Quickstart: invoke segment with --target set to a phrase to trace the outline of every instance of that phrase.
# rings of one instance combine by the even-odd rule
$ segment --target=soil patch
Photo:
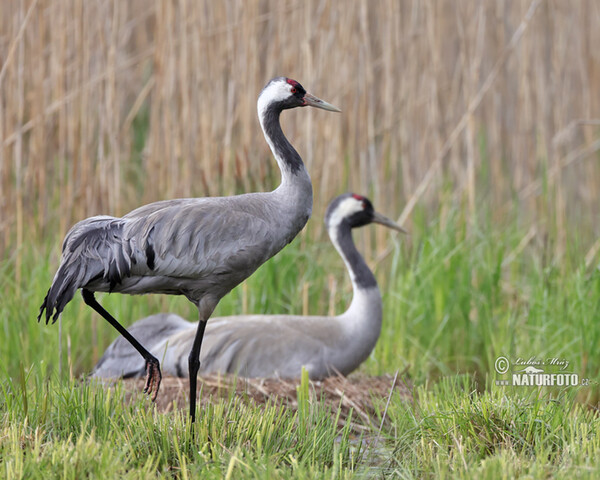
[[[322,381],[309,381],[311,400],[322,402],[335,414],[340,407],[340,420],[343,424],[352,410],[354,421],[359,417],[364,427],[353,422],[353,428],[361,429],[373,424],[380,424],[376,411],[382,412],[390,396],[397,395],[407,401],[412,400],[412,389],[405,379],[400,376],[387,375],[375,377],[357,374],[350,377],[337,376],[328,378]],[[201,405],[222,398],[227,398],[233,393],[246,400],[258,404],[270,403],[285,404],[290,408],[297,409],[297,387],[301,384],[299,379],[284,380],[280,379],[255,379],[237,378],[233,376],[214,375],[198,378],[199,390],[198,401]],[[172,377],[163,377],[156,403],[159,412],[169,412],[175,408],[188,409],[188,389],[189,383],[187,379]],[[144,388],[144,379],[122,379],[124,392],[129,399],[138,398]]]

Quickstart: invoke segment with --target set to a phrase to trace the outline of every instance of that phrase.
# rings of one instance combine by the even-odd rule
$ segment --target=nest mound
[[[407,401],[412,399],[411,387],[399,376],[388,375],[373,377],[359,374],[350,377],[336,376],[320,381],[309,381],[310,401],[317,401],[328,407],[334,414],[340,409],[340,420],[344,422],[352,410],[354,420],[358,416],[368,426],[377,418],[376,410],[383,411],[387,401],[394,394]],[[232,393],[247,401],[257,404],[284,404],[290,408],[298,409],[297,393],[301,379],[257,379],[239,378],[228,375],[212,375],[198,378],[199,390],[198,400],[201,405],[220,399],[228,398]],[[175,408],[188,409],[188,379],[164,376],[156,402],[158,412],[169,412]],[[122,379],[123,390],[128,399],[138,398],[144,387],[144,379]]]

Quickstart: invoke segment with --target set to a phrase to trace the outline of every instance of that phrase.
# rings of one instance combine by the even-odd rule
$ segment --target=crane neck
[[[338,226],[328,228],[329,234],[332,242],[342,257],[350,274],[353,288],[353,296],[351,304],[344,313],[336,317],[345,332],[346,342],[344,352],[336,361],[336,366],[340,372],[349,372],[355,369],[369,356],[376,344],[381,331],[383,312],[382,298],[375,278],[362,256],[356,248],[352,238],[351,228],[346,220],[342,220]]]
[[[378,288],[377,282],[371,270],[370,270],[363,257],[357,249],[352,238],[351,226],[346,220],[342,220],[339,224],[331,226],[327,229],[332,242],[344,261],[350,275],[355,296],[360,291],[374,288]]]
[[[263,106],[259,100],[258,108],[259,120],[266,140],[277,162],[282,174],[282,185],[293,184],[303,184],[310,183],[310,178],[302,160],[300,156],[285,136],[281,128],[280,121],[281,107],[275,103],[271,103]]]

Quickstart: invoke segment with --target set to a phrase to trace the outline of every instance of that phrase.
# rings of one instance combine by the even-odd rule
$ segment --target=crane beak
[[[304,106],[310,106],[330,111],[337,112],[341,112],[341,110],[331,104],[320,99],[316,97],[309,93],[304,94]]]
[[[390,219],[381,214],[377,212],[374,212],[374,216],[372,220],[373,223],[377,223],[400,232],[403,233],[408,234],[408,231]]]

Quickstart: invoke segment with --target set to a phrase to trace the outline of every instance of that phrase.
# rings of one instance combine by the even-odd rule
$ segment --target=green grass
[[[124,403],[121,390],[112,392],[96,386],[72,381],[63,383],[32,380],[24,390],[20,381],[3,383],[2,413],[2,435],[0,439],[0,456],[6,478],[84,478],[89,476],[115,478],[156,478],[165,475],[182,478],[222,478],[235,472],[230,478],[323,478],[330,478],[331,474],[353,466],[357,448],[351,448],[349,423],[342,429],[338,428],[336,419],[317,404],[311,405],[306,397],[300,402],[305,405],[296,413],[280,405],[255,406],[235,396],[207,405],[191,429],[185,410],[167,414],[157,414],[145,398],[133,404]]]
[[[389,462],[381,469],[386,473],[405,478],[417,478],[421,477],[444,478],[452,477],[489,479],[508,478],[596,478],[600,467],[598,456],[600,441],[598,434],[600,419],[595,412],[573,401],[576,392],[564,389],[555,399],[538,390],[510,391],[494,389],[480,393],[467,376],[459,376],[454,378],[447,378],[429,387],[424,386],[417,388],[415,404],[394,403],[388,414],[392,418],[393,428],[386,439],[390,449]]]
[[[521,243],[527,231],[517,221],[499,226],[485,216],[469,221],[457,209],[446,215],[443,224],[415,212],[410,237],[392,241],[394,251],[374,269],[384,295],[384,326],[377,348],[360,370],[368,374],[403,372],[416,385],[413,403],[393,396],[386,411],[386,398],[378,399],[378,414],[361,438],[352,435],[348,425],[341,427],[328,409],[308,399],[306,383],[300,387],[300,407],[297,413],[281,405],[258,406],[235,396],[213,402],[200,413],[192,438],[184,411],[158,415],[145,399],[127,405],[119,389],[111,392],[73,380],[90,369],[116,333],[93,315],[77,295],[64,311],[60,371],[58,325],[37,324],[37,310],[57,266],[59,237],[23,245],[21,282],[16,285],[14,257],[0,263],[0,329],[3,338],[0,353],[0,478],[160,478],[339,478],[381,476],[396,478],[548,478],[595,478],[600,470],[599,416],[596,412],[600,363],[596,348],[600,335],[600,271],[584,267],[580,239],[573,238],[563,256],[555,256],[552,241]],[[329,245],[307,245],[299,238],[222,301],[214,315],[240,314],[243,304],[253,313],[301,312],[302,285],[307,282],[310,313],[327,313],[329,298],[327,276],[331,273],[338,279],[337,311],[342,311],[352,297],[341,261]],[[561,357],[570,361],[569,370],[591,380],[591,386],[567,388],[496,387],[495,358]],[[193,321],[196,309],[183,297],[102,295],[101,302],[127,325],[143,316],[160,311],[175,311]],[[388,420],[378,432],[384,410]],[[366,227],[371,236],[377,227]]]

